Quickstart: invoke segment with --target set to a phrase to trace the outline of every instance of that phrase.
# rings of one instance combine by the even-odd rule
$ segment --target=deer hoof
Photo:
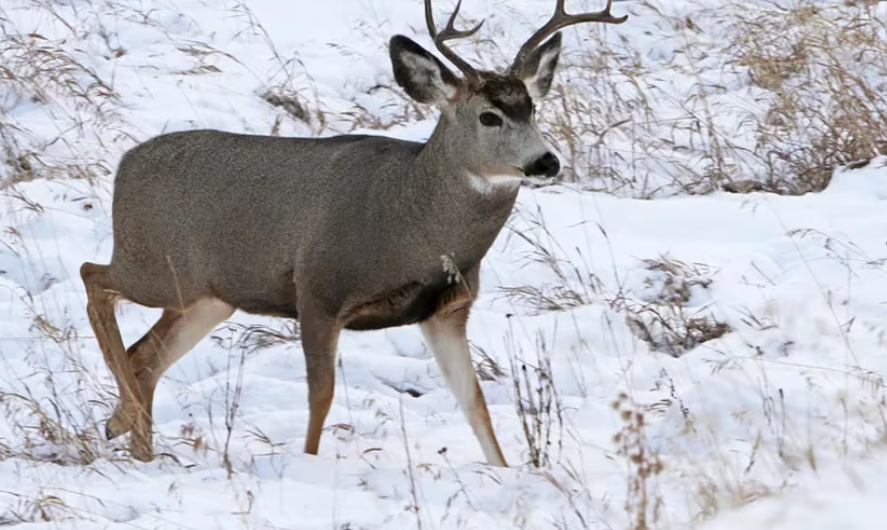
[[[145,447],[140,444],[132,443],[130,449],[130,455],[136,460],[143,462],[151,462],[153,459],[153,449],[149,446]]]
[[[135,411],[126,411],[123,406],[119,405],[113,414],[105,423],[105,435],[108,440],[111,440],[129,432],[133,426],[133,419]]]

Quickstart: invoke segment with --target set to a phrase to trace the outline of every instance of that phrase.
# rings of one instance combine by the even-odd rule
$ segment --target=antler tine
[[[571,15],[565,12],[565,0],[557,0],[555,11],[550,20],[532,35],[519,50],[509,70],[513,74],[518,74],[524,61],[531,51],[541,44],[544,39],[562,28],[579,23],[590,22],[596,22],[612,24],[623,24],[629,16],[614,17],[610,12],[614,0],[608,0],[605,8],[600,12]]]
[[[469,37],[477,32],[486,21],[483,20],[471,29],[463,30],[457,30],[454,25],[456,17],[461,6],[461,0],[458,0],[454,10],[450,16],[446,25],[442,31],[438,32],[433,17],[431,4],[431,0],[425,0],[425,13],[426,23],[429,33],[432,38],[437,49],[454,65],[461,71],[470,82],[478,81],[480,76],[474,68],[447,46],[443,42],[450,40]]]

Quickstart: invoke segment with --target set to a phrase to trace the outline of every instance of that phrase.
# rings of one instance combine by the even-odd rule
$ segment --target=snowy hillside
[[[154,404],[156,461],[145,465],[128,457],[125,438],[106,442],[101,430],[116,401],[116,389],[89,325],[79,267],[85,260],[106,263],[110,257],[112,176],[123,151],[159,133],[200,127],[297,137],[362,132],[423,141],[435,125],[435,109],[411,103],[393,82],[386,45],[399,32],[430,46],[419,0],[252,0],[237,2],[106,0],[5,0],[0,7],[0,486],[0,526],[25,529],[204,528],[358,529],[443,528],[676,529],[882,529],[887,515],[887,161],[885,6],[877,2],[817,2],[624,1],[612,9],[631,18],[621,26],[587,25],[565,29],[565,53],[551,97],[539,106],[540,120],[568,166],[561,184],[522,191],[511,219],[482,266],[482,291],[467,330],[497,434],[511,469],[490,468],[416,327],[342,335],[336,394],[318,457],[301,454],[308,415],[304,363],[296,326],[283,320],[236,314],[175,365],[158,386]],[[487,19],[478,37],[457,47],[476,64],[500,68],[554,7],[548,0],[464,0],[462,23]],[[127,345],[143,336],[160,311],[122,304],[117,316]],[[570,12],[600,9],[596,1],[568,1]],[[455,2],[439,2],[439,23]]]

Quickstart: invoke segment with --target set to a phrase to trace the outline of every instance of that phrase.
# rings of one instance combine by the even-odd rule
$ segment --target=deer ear
[[[396,35],[390,39],[389,48],[395,80],[406,92],[413,99],[421,103],[442,103],[452,100],[456,95],[460,86],[460,81],[442,62],[415,42],[407,37],[400,35]]]
[[[552,83],[554,73],[558,63],[561,46],[561,34],[557,33],[543,44],[534,49],[527,57],[518,75],[525,84],[531,98],[544,97],[548,92]]]

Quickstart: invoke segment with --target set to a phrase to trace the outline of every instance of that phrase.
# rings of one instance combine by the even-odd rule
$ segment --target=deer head
[[[544,97],[550,89],[561,50],[561,35],[556,31],[571,25],[586,22],[622,24],[628,16],[615,17],[610,14],[612,0],[608,0],[606,8],[601,12],[572,15],[565,13],[564,0],[557,0],[555,14],[524,43],[506,72],[478,71],[446,45],[446,41],[473,36],[481,27],[484,21],[469,30],[456,30],[454,23],[461,4],[459,0],[444,29],[438,32],[434,21],[430,0],[425,0],[425,17],[428,30],[438,51],[462,73],[462,78],[456,75],[436,57],[409,38],[398,34],[390,40],[390,53],[396,82],[417,102],[438,105],[442,111],[436,134],[448,157],[455,157],[472,177],[493,183],[508,180],[515,182],[525,178],[554,177],[561,171],[560,162],[541,135],[536,122],[534,99]]]

